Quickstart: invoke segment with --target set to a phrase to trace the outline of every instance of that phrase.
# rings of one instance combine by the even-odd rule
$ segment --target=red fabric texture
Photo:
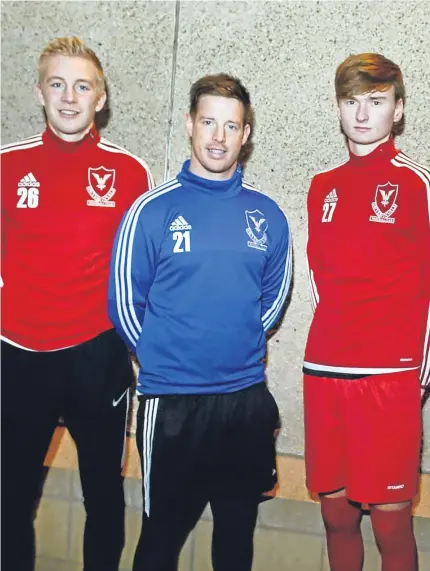
[[[422,366],[423,360],[428,363],[422,372],[422,385],[430,382],[429,330],[430,276],[430,171],[407,157],[395,148],[393,140],[389,139],[367,156],[360,157],[354,156],[336,168],[316,175],[311,184],[308,199],[309,236],[307,250],[311,281],[311,290],[316,308],[305,351],[305,368],[333,373],[370,374]]]
[[[84,342],[112,327],[107,311],[107,293],[109,266],[114,237],[124,212],[136,198],[151,186],[150,174],[138,159],[103,139],[93,130],[82,140],[76,143],[67,143],[59,139],[48,128],[43,134],[3,148],[1,159],[2,221],[2,334],[6,339],[26,348],[39,351],[59,349]]]
[[[305,456],[308,488],[313,492],[326,493],[345,488],[348,499],[362,503],[397,503],[412,499],[418,492],[421,431],[421,404],[418,371],[405,372],[371,376],[355,380],[342,380],[305,375],[304,382]]]

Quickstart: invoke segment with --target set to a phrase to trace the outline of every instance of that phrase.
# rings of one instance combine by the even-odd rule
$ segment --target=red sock
[[[328,557],[331,571],[362,571],[364,552],[360,526],[362,513],[360,508],[350,503],[346,497],[333,498],[321,497],[321,510],[326,532]]]
[[[376,541],[380,551],[382,560],[382,571],[417,571],[417,551],[415,539],[412,526],[411,505],[409,505],[403,509],[396,511],[384,511],[372,508],[371,513],[371,517],[373,529]]]

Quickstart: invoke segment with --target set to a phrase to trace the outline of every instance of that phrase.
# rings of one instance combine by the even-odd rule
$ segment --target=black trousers
[[[188,535],[197,522],[209,501],[213,515],[212,562],[215,571],[251,571],[253,556],[253,537],[261,494],[273,488],[277,480],[274,432],[278,425],[279,413],[275,400],[263,382],[243,390],[230,394],[140,397],[137,428],[137,442],[142,464],[144,507],[141,533],[134,560],[133,571],[176,571],[180,552]]]
[[[83,552],[84,560],[84,571],[117,571],[124,543],[124,501],[122,469],[129,395],[128,387],[132,384],[132,371],[127,349],[114,330],[110,330],[81,345],[54,352],[33,352],[20,349],[2,342],[2,571],[29,571],[33,569],[35,552],[33,523],[35,506],[40,493],[44,459],[60,415],[63,419],[77,446],[86,517]]]

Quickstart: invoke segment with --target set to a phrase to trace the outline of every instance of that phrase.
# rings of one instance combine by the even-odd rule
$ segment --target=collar
[[[385,162],[390,160],[400,152],[395,146],[393,137],[390,137],[388,140],[381,144],[370,153],[364,156],[358,156],[354,154],[349,150],[350,162],[351,165],[361,168],[369,168],[374,166],[378,166],[381,162]]]
[[[242,169],[240,165],[238,165],[233,175],[230,179],[218,181],[218,180],[207,179],[196,175],[189,171],[190,160],[185,161],[181,170],[177,178],[186,188],[209,195],[213,195],[219,198],[228,198],[237,195],[240,191],[242,187]]]
[[[100,140],[100,136],[94,125],[90,130],[82,139],[76,142],[67,142],[58,137],[49,126],[47,126],[42,136],[43,143],[48,147],[53,148],[62,153],[74,153],[87,150],[89,148],[97,144]]]

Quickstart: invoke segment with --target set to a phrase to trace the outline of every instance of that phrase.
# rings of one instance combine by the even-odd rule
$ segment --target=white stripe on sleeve
[[[281,310],[286,298],[290,287],[292,275],[292,239],[289,224],[288,226],[288,248],[283,278],[278,295],[272,305],[262,317],[263,327],[265,331],[268,331],[275,323]],[[284,213],[286,219],[288,225],[288,220]]]
[[[135,347],[139,338],[141,331],[141,326],[134,310],[132,283],[131,275],[133,246],[136,229],[141,211],[151,201],[181,186],[175,178],[165,184],[145,193],[134,202],[123,221],[118,241],[115,257],[115,268],[114,272],[117,309],[122,329],[127,336],[131,344]]]

